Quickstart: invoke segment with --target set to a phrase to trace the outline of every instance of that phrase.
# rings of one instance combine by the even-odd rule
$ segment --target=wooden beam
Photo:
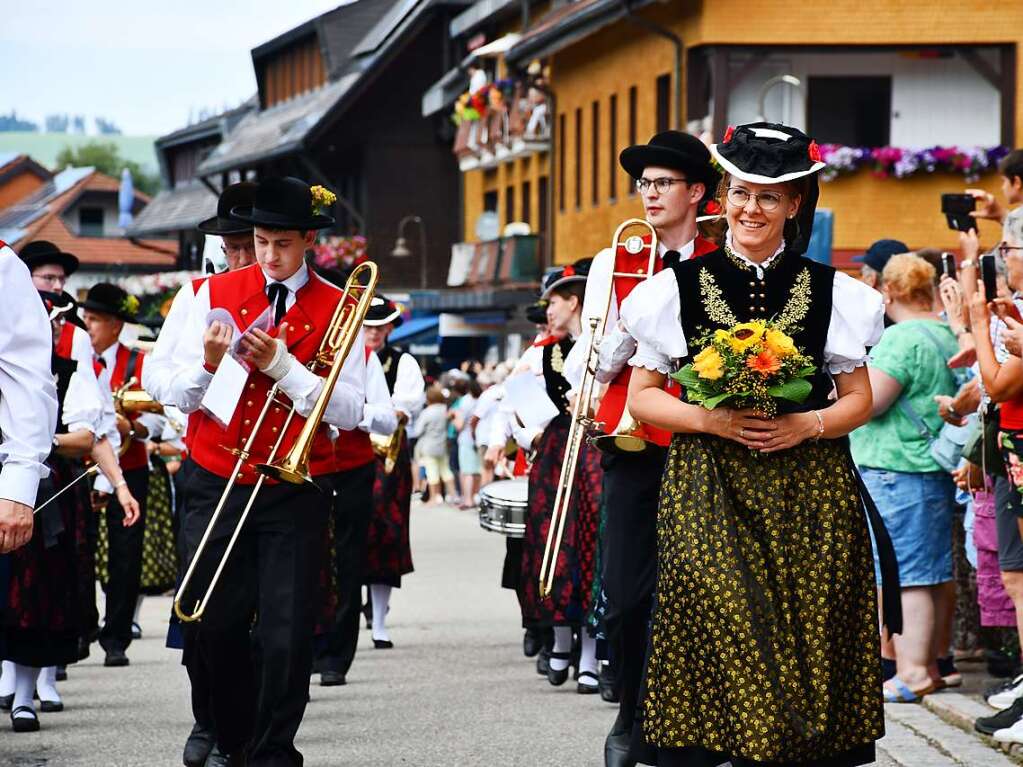
[[[1017,72],[1018,52],[1015,44],[1008,44],[1001,47],[1001,78],[999,88],[1001,95],[1001,143],[1011,149],[1016,146],[1016,137],[1015,124],[1017,105]]]
[[[957,49],[957,53],[986,81],[994,88],[1000,90],[1002,85],[1002,73],[997,72],[975,49],[969,48]]]
[[[712,91],[714,103],[712,133],[716,140],[720,140],[723,136],[727,126],[727,111],[730,94],[729,69],[729,58],[727,49],[720,47],[714,47],[712,55]]]

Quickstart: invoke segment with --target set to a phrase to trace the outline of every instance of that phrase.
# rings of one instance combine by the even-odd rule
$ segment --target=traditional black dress
[[[600,453],[585,442],[581,450],[550,597],[542,600],[539,594],[539,578],[571,422],[566,394],[571,388],[563,373],[564,361],[572,347],[573,341],[566,338],[542,347],[542,367],[544,383],[548,395],[561,412],[545,429],[529,473],[528,498],[520,583],[524,625],[528,627],[579,626],[584,623],[591,604],[595,566],[601,480]]]
[[[79,520],[89,512],[84,481],[36,514],[32,538],[29,543],[10,554],[10,580],[2,623],[4,659],[29,667],[42,667],[74,663],[78,658],[79,614],[78,587]],[[51,475],[40,482],[36,502],[37,507],[84,471],[81,462],[51,453],[46,462]],[[54,354],[51,365],[55,376],[58,396],[58,433],[67,433],[64,417],[65,400],[77,363]]]
[[[874,742],[884,734],[876,602],[870,537],[854,469],[844,440],[809,441],[789,450],[763,456],[734,442],[706,434],[675,434],[667,460],[658,515],[657,594],[643,708],[645,738],[669,764],[708,767],[730,760],[735,767],[787,765],[843,767],[874,762]],[[817,366],[811,397],[796,410],[826,409],[832,386],[829,374],[861,365],[880,316],[879,296],[833,269],[785,251],[759,269],[724,249],[680,264],[636,289],[630,299],[633,318],[628,327],[641,345],[633,364],[644,365],[644,349],[671,347],[647,318],[665,303],[658,295],[677,286],[684,344],[708,331],[759,318],[786,322],[788,333]],[[833,300],[840,294],[855,306],[834,313]],[[858,313],[864,317],[859,332],[842,321]],[[688,349],[681,359],[683,365],[700,349]],[[840,332],[842,343],[830,343]]]

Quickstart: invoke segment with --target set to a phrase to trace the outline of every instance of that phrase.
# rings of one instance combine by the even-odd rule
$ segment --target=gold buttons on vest
[[[247,401],[246,404],[247,407],[253,407],[253,402],[251,401]]]
[[[305,330],[307,331],[311,330],[311,326],[307,324],[305,326]]]
[[[244,476],[242,472],[240,472],[236,475],[236,479],[240,480],[243,479],[243,475]]]
[[[248,310],[243,308],[240,311],[241,315],[245,316],[246,315],[248,314]]]
[[[280,413],[281,411],[280,407],[274,407],[274,413]]]
[[[271,429],[273,433],[277,433],[279,431],[278,427],[275,426],[271,428]]]
[[[255,388],[255,383],[250,383],[248,388],[251,390],[254,390]]]
[[[245,419],[244,421],[244,425],[247,426],[251,424],[251,420],[249,419]]]

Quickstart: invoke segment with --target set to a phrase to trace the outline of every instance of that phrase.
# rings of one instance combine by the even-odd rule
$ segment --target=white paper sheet
[[[542,428],[561,412],[551,399],[535,375],[531,373],[524,373],[507,378],[504,383],[505,389],[505,400],[514,410],[524,426],[532,428]]]
[[[249,374],[248,370],[230,354],[225,354],[214,375],[204,395],[200,407],[224,429],[229,424],[243,393]]]

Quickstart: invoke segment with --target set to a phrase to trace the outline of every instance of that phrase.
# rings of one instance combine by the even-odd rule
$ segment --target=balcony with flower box
[[[551,136],[550,119],[547,97],[541,90],[522,81],[501,80],[495,83],[489,83],[475,92],[466,92],[457,100],[452,117],[456,130],[453,149],[461,171],[492,168],[503,162],[549,150]]]

